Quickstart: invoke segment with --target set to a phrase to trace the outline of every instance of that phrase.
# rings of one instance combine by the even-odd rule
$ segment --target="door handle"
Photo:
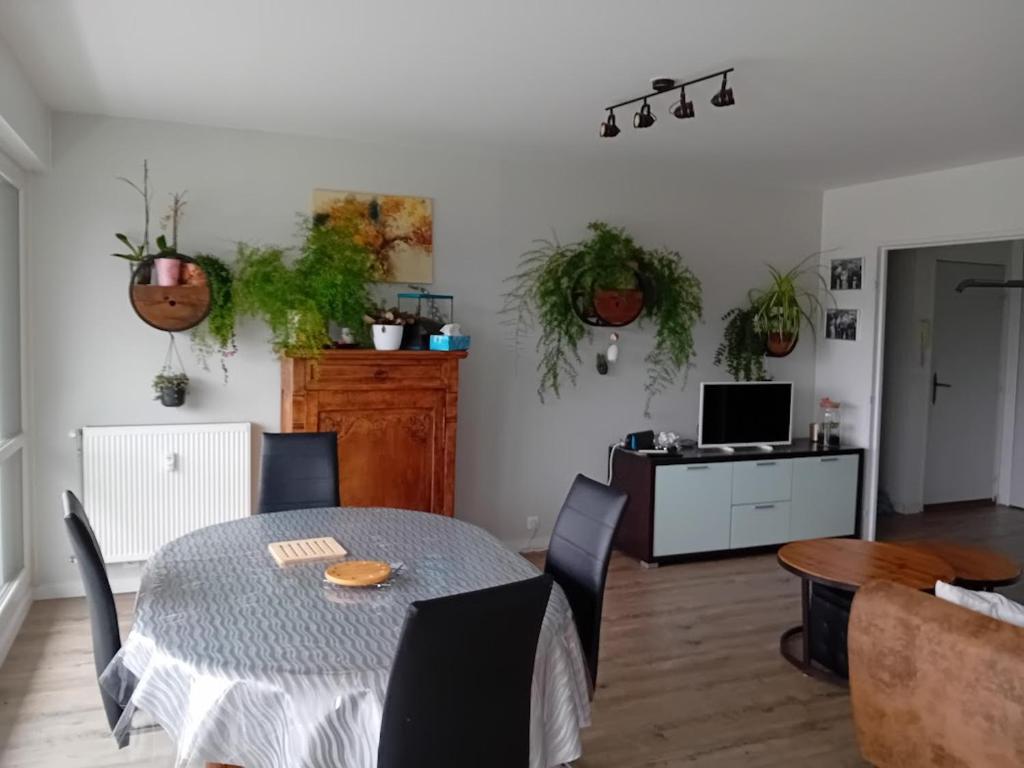
[[[932,393],[931,400],[932,404],[936,404],[937,388],[951,388],[952,384],[939,382],[937,372],[933,372],[932,381]]]

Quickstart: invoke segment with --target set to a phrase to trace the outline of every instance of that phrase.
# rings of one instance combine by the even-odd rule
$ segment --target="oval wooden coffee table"
[[[780,652],[784,658],[806,674],[834,682],[845,682],[846,626],[852,594],[863,584],[876,579],[891,581],[920,590],[933,590],[936,580],[951,581],[957,576],[954,568],[937,555],[896,544],[850,539],[819,539],[790,543],[779,549],[777,557],[780,565],[801,578],[801,603],[802,623],[785,631],[780,638]],[[799,655],[790,649],[799,635],[802,641]]]
[[[906,547],[937,556],[952,566],[955,572],[955,584],[964,588],[989,591],[1014,584],[1021,579],[1022,569],[1020,563],[1001,553],[983,548],[963,545],[943,540],[926,539],[894,542],[899,546]]]

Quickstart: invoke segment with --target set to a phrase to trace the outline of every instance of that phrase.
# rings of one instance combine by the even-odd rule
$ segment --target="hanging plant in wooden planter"
[[[541,333],[536,347],[540,353],[538,393],[542,401],[549,391],[558,397],[565,382],[576,385],[580,343],[591,336],[590,327],[620,327],[637,320],[656,323],[655,346],[648,355],[647,412],[651,398],[672,384],[691,361],[694,354],[693,329],[702,312],[701,284],[676,251],[642,248],[622,229],[600,222],[589,223],[590,238],[571,244],[545,240],[537,241],[538,247],[522,255],[519,271],[508,279],[512,286],[505,296],[504,312],[515,327],[517,344],[521,334],[538,325]]]
[[[725,366],[734,379],[752,381],[768,379],[764,364],[764,357],[785,357],[794,350],[799,340],[801,326],[805,323],[814,331],[816,320],[824,313],[819,291],[828,301],[835,301],[818,267],[820,253],[813,253],[785,273],[770,265],[768,267],[772,280],[768,288],[751,290],[748,294],[748,304],[728,311],[722,318],[726,323],[723,338],[715,354],[714,364]]]
[[[770,264],[771,285],[766,289],[755,289],[750,292],[750,305],[755,310],[754,327],[765,337],[766,355],[773,357],[785,357],[793,351],[798,343],[801,326],[804,322],[814,331],[816,318],[823,316],[823,307],[819,295],[819,291],[831,299],[831,293],[818,265],[820,253],[812,253],[785,273]]]

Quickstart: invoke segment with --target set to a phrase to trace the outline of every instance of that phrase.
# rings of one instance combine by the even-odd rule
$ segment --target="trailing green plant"
[[[785,273],[771,265],[767,265],[772,279],[767,289],[753,289],[749,294],[751,305],[755,310],[754,326],[762,334],[776,333],[786,336],[797,336],[802,323],[806,322],[813,332],[816,328],[816,322],[824,313],[824,308],[818,296],[820,290],[827,296],[832,297],[827,282],[821,273],[818,263],[821,253],[812,253]]]
[[[624,230],[598,221],[587,225],[591,236],[577,243],[563,244],[556,239],[535,241],[537,247],[523,254],[517,272],[507,279],[510,284],[502,311],[514,327],[517,350],[523,334],[539,326],[537,349],[540,356],[538,394],[543,402],[548,391],[559,397],[566,382],[575,386],[580,362],[579,345],[592,334],[582,317],[596,289],[644,288],[646,301],[639,322],[652,321],[657,324],[654,346],[645,359],[648,370],[646,415],[652,398],[672,384],[691,363],[694,353],[693,329],[702,314],[701,283],[676,251],[643,249]]]
[[[729,374],[737,381],[765,381],[767,377],[764,360],[765,354],[765,337],[755,326],[756,306],[748,306],[731,308],[721,319],[726,322],[723,339],[716,350],[713,363],[718,367],[724,363]]]
[[[323,219],[303,218],[300,224],[304,239],[300,255],[289,265],[286,250],[276,247],[259,247],[241,243],[238,248],[233,293],[235,310],[238,315],[260,317],[270,326],[274,350],[296,357],[318,357],[330,342],[326,325],[331,321],[348,328],[363,344],[370,338],[362,318],[373,304],[369,287],[374,278],[374,264],[371,252],[356,243],[348,231],[326,225]]]
[[[191,330],[191,344],[204,369],[208,370],[207,358],[214,354],[220,355],[220,365],[226,382],[228,378],[226,359],[237,353],[237,344],[235,334],[236,319],[233,292],[233,276],[230,268],[220,259],[211,255],[199,254],[192,257],[205,275],[210,294],[211,308],[205,322]]]
[[[165,370],[157,374],[152,381],[152,387],[157,396],[153,399],[159,399],[162,391],[166,389],[171,389],[179,393],[186,391],[189,385],[189,377],[184,372],[172,373]]]
[[[695,355],[693,329],[702,316],[702,302],[701,283],[694,273],[686,266],[677,252],[660,249],[646,252],[639,264],[639,271],[652,288],[645,304],[644,315],[640,318],[649,317],[657,322],[654,346],[645,358],[648,368],[648,380],[645,386],[647,397],[644,416],[649,416],[651,399],[672,385],[681,371],[685,374]]]

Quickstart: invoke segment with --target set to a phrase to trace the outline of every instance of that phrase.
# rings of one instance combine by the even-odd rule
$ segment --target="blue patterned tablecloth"
[[[176,741],[178,768],[201,768],[205,762],[226,762],[250,768],[371,768],[375,766],[380,723],[388,676],[408,603],[507,583],[536,576],[536,568],[479,527],[438,515],[383,508],[330,508],[271,513],[213,526],[185,535],[162,548],[146,565],[137,599],[135,626],[102,678],[105,687],[116,694],[132,691],[118,731],[127,727],[136,708],[155,719]],[[552,592],[538,647],[532,695],[531,768],[546,768],[576,759],[581,753],[579,730],[590,722],[586,671],[568,602],[557,585]],[[346,590],[323,583],[324,562],[279,568],[268,553],[269,542],[333,535],[355,559],[379,559],[402,565],[388,587]]]

